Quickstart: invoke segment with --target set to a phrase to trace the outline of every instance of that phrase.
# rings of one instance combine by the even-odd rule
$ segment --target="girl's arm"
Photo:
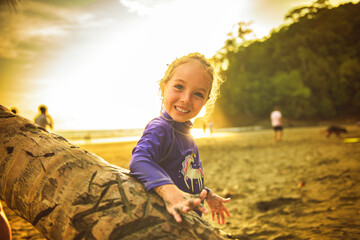
[[[228,203],[231,199],[230,198],[226,198],[226,199],[219,196],[212,191],[208,189],[206,191],[204,188],[200,194],[207,193],[206,197],[205,198],[210,209],[212,214],[212,220],[215,221],[215,215],[216,213],[218,225],[219,224],[225,224],[225,213],[230,218],[230,214],[224,204],[224,203]]]
[[[155,187],[167,184],[174,184],[170,177],[167,173],[159,164],[159,162],[163,157],[166,153],[167,149],[171,146],[171,142],[173,141],[170,129],[172,127],[162,125],[156,119],[149,123],[145,129],[143,135],[132,152],[132,156],[130,161],[129,168],[132,176],[136,178],[141,181],[144,185],[147,191],[149,191]]]
[[[152,188],[160,197],[162,197],[165,203],[167,210],[174,218],[179,224],[182,220],[180,213],[186,213],[191,210],[197,210],[205,214],[209,213],[207,210],[201,203],[202,199],[206,198],[206,191],[202,191],[198,196],[186,193],[177,188],[177,186],[173,184],[167,184]]]

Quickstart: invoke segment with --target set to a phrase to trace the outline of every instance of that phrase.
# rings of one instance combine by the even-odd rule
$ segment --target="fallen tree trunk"
[[[12,114],[9,110],[0,105],[0,196],[13,211],[37,228],[48,239],[167,239],[223,239],[224,235],[194,213],[183,214],[183,223],[179,224],[174,221],[172,216],[168,214],[161,198],[155,194],[146,192],[142,184],[130,176],[128,170],[112,165],[97,156],[70,143],[62,137],[51,133],[20,116]]]

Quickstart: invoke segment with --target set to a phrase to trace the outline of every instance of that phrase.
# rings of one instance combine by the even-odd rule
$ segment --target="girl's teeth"
[[[179,107],[177,107],[175,108],[181,112],[185,113],[189,112],[187,111],[186,110]]]

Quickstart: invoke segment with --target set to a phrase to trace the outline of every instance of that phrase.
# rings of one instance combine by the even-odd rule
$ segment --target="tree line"
[[[238,124],[240,118],[252,118],[263,119],[268,117],[274,106],[279,106],[286,117],[293,119],[326,119],[359,113],[360,105],[360,34],[359,30],[360,22],[360,3],[355,4],[349,3],[334,8],[329,5],[327,0],[320,0],[311,5],[293,10],[285,17],[287,24],[274,31],[265,39],[248,41],[245,37],[253,32],[245,22],[238,23],[236,34],[230,34],[224,46],[214,57],[222,74],[226,80],[222,86],[221,93],[217,106],[232,125]]]

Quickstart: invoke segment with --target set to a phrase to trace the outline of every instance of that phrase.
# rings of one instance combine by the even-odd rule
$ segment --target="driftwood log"
[[[16,213],[34,226],[48,239],[132,239],[224,239],[226,235],[212,226],[194,213],[184,214],[182,224],[176,223],[166,210],[162,199],[153,193],[146,192],[142,184],[130,176],[128,170],[112,165],[95,155],[70,143],[64,137],[51,133],[20,116],[12,113],[6,108],[0,105],[0,198]]]

